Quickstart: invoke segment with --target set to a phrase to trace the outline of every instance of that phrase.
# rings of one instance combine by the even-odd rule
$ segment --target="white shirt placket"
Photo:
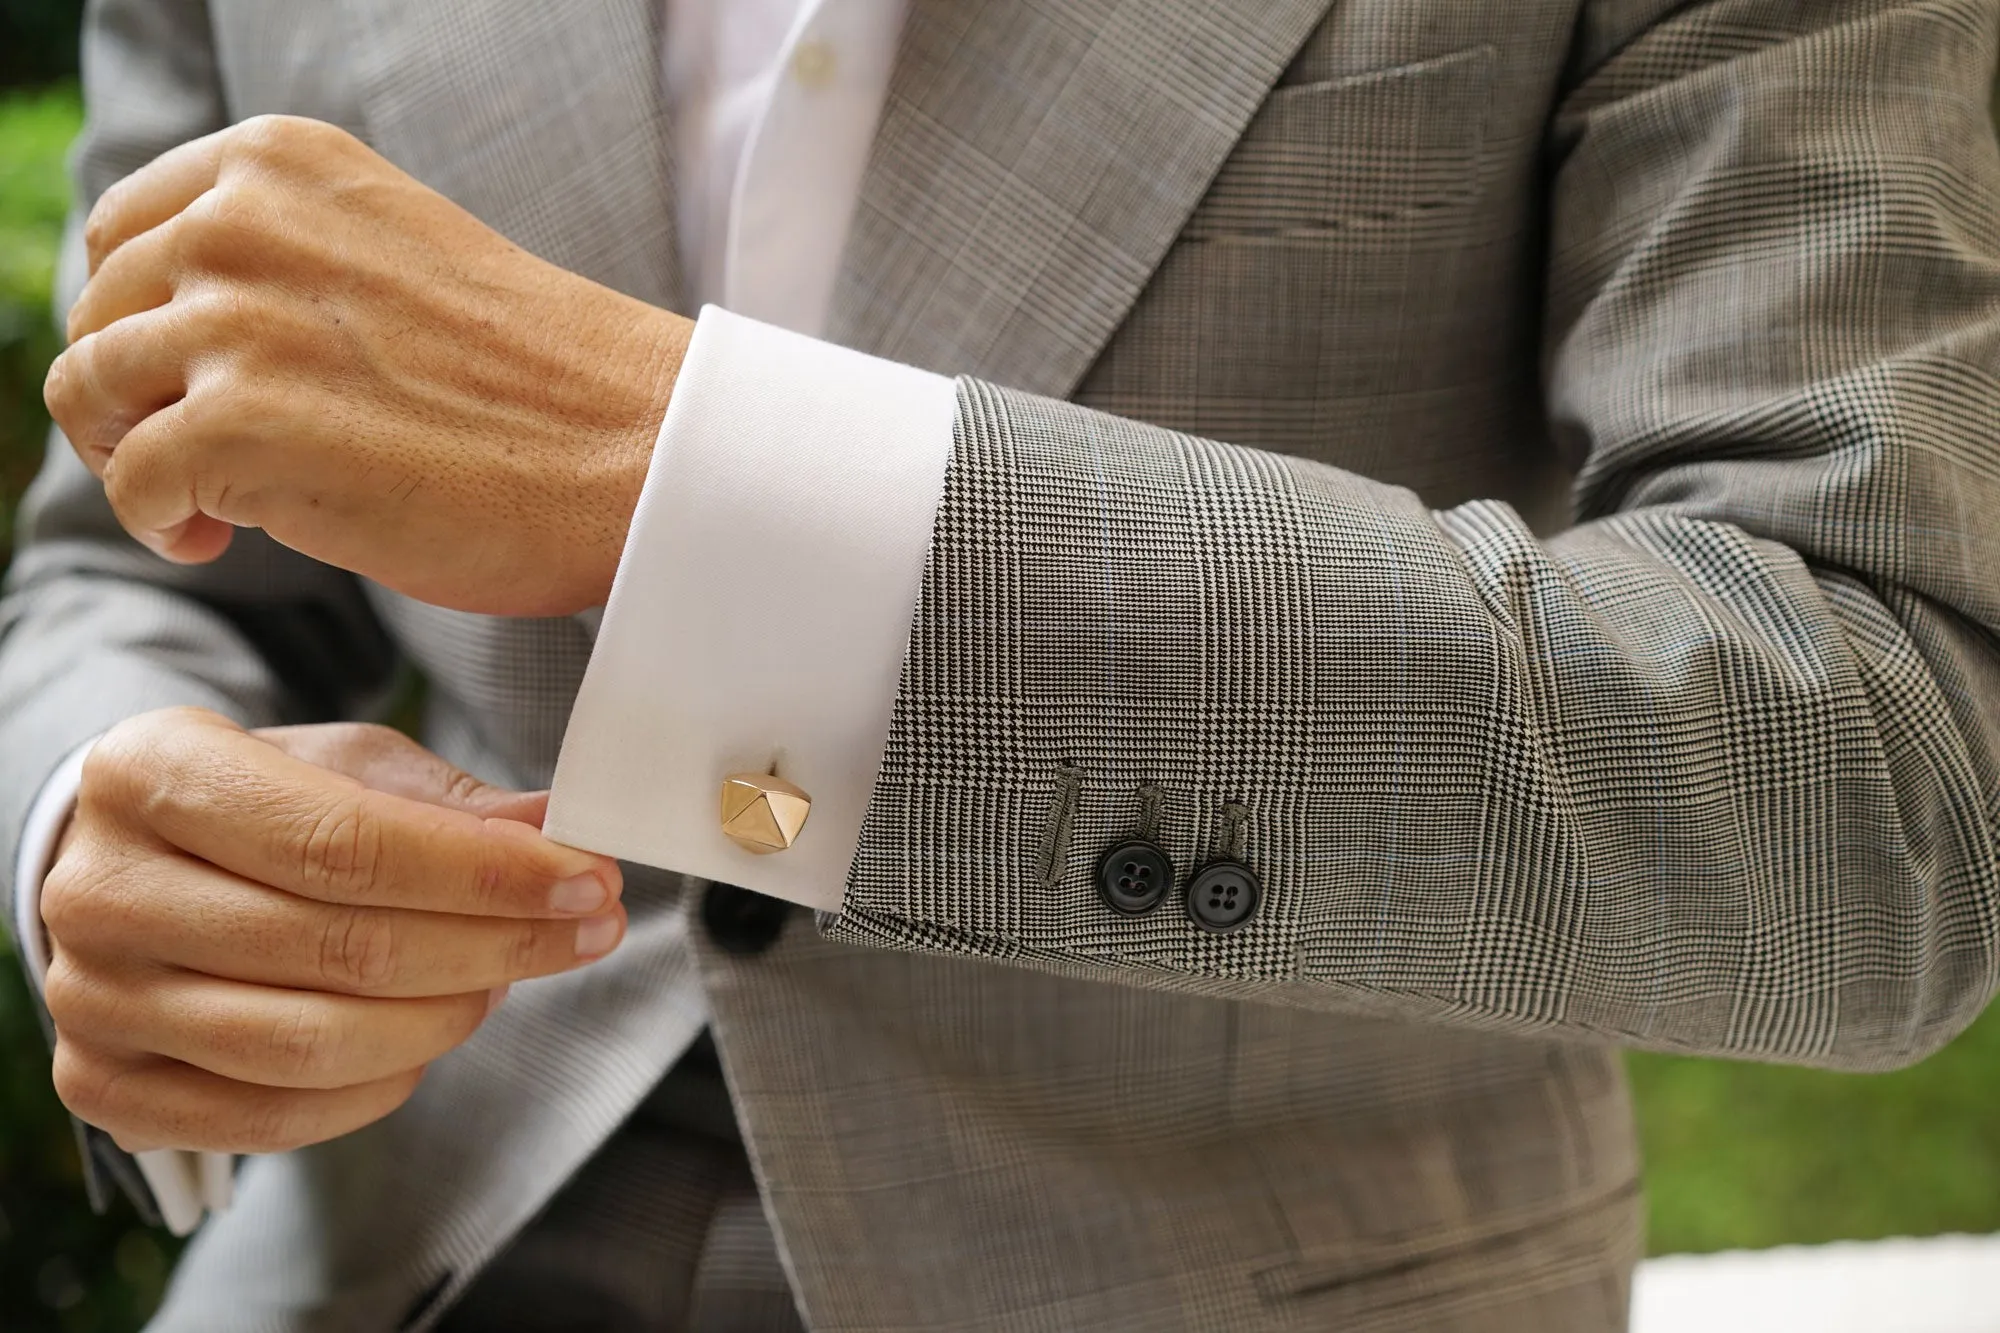
[[[776,58],[768,98],[745,143],[732,197],[722,304],[738,313],[805,334],[823,332],[891,72],[906,8],[902,0],[805,0]]]

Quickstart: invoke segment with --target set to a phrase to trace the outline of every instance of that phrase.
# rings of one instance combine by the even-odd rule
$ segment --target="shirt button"
[[[1256,875],[1246,866],[1232,861],[1218,861],[1211,863],[1198,873],[1190,884],[1186,897],[1188,914],[1195,924],[1212,933],[1228,933],[1241,927],[1255,914],[1261,895],[1261,886]]]
[[[837,72],[838,61],[833,47],[823,40],[814,39],[801,42],[795,50],[791,63],[793,77],[799,85],[809,90],[822,90],[831,84]]]

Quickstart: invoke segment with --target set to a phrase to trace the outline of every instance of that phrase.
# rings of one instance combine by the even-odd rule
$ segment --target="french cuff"
[[[30,807],[17,851],[14,935],[36,996],[45,990],[50,953],[40,911],[41,889],[75,805],[86,758],[95,741],[95,737],[70,753],[44,783]],[[229,1206],[233,1191],[233,1156],[166,1149],[135,1153],[133,1160],[162,1222],[176,1235],[188,1235],[198,1226],[206,1211],[221,1211]],[[100,1131],[81,1129],[86,1164],[93,1149],[88,1136]]]
[[[952,443],[957,391],[951,380],[707,307],[702,313],[672,395],[556,768],[544,830],[554,840],[628,860],[731,884],[821,910],[838,911],[884,748]],[[738,773],[772,774],[810,795],[810,815],[789,850],[756,855],[723,834],[720,815],[721,783]]]

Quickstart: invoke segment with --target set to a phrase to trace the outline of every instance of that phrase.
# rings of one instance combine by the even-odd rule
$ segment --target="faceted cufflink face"
[[[798,787],[772,775],[743,773],[724,778],[720,794],[720,815],[722,831],[740,846],[753,853],[766,854],[791,848],[806,822],[810,809],[810,797]]]

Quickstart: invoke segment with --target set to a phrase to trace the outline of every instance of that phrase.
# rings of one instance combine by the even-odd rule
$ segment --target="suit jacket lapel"
[[[1329,8],[1332,0],[960,0],[915,0],[837,285],[830,335],[837,342],[946,373],[974,373],[1014,387],[1061,397],[1072,391],[1124,317],[1268,90]]]
[[[410,0],[346,0],[355,33],[365,130],[377,150],[526,248],[558,264],[656,305],[673,307],[680,298],[670,160],[660,76],[662,0],[491,0],[485,3],[414,3]]]

